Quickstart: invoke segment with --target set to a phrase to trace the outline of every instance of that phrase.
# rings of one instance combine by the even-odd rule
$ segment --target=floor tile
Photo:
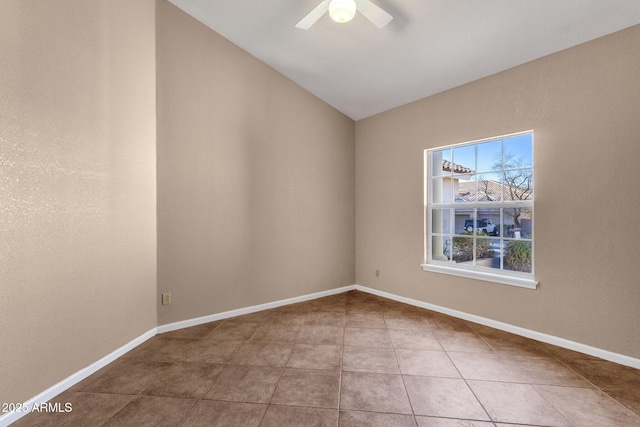
[[[132,401],[105,423],[101,426],[108,427],[125,427],[130,426],[134,427],[147,426],[162,427],[179,426],[196,403],[196,400],[145,396],[139,396]]]
[[[258,427],[267,408],[267,404],[259,404],[232,402],[228,402],[201,400],[197,404],[184,422],[180,427],[225,427],[229,426]]]
[[[238,353],[232,362],[233,365],[269,366],[280,367],[285,366],[293,348],[293,344],[269,342],[248,342]]]
[[[403,376],[409,398],[415,414],[436,417],[458,418],[478,420],[490,420],[486,413],[464,380],[460,379],[410,376]]]
[[[119,359],[103,368],[93,375],[82,381],[74,390],[79,391],[99,393],[112,393],[136,395],[141,392],[144,388],[172,365],[170,362],[153,362],[124,359]]]
[[[298,337],[298,343],[309,344],[320,344],[343,345],[344,328],[332,326],[308,326],[304,325]]]
[[[342,370],[347,371],[398,374],[400,373],[397,360],[393,351],[391,348],[370,347],[352,347],[344,346],[343,365]]]
[[[480,354],[457,352],[448,352],[450,357],[464,378],[468,379],[550,385],[559,385],[581,387],[590,387],[590,384],[579,375],[555,359],[491,354]]]
[[[340,381],[340,371],[285,369],[273,395],[271,400],[271,404],[281,405],[306,406],[320,408],[338,408]]]
[[[301,325],[290,325],[275,323],[263,323],[251,337],[251,341],[262,341],[286,343],[296,343],[300,331],[302,327]]]
[[[345,326],[351,328],[366,328],[385,329],[386,325],[382,314],[372,313],[347,313]]]
[[[272,313],[264,322],[264,324],[273,325],[280,325],[292,327],[298,327],[302,326],[305,322],[307,315],[307,311],[303,312],[280,312]]]
[[[537,391],[569,420],[574,425],[583,425],[593,427],[608,427],[613,426],[640,427],[640,417],[629,409],[619,403],[603,392],[595,389],[577,388],[550,386],[533,386]]]
[[[161,335],[157,335],[130,352],[126,354],[123,358],[159,362],[174,362],[183,358],[189,353],[191,345],[195,345],[198,341],[197,339],[174,338],[169,336]]]
[[[600,359],[583,359],[581,360],[573,359],[566,361],[566,364],[574,370],[584,376],[589,380],[594,382],[597,385],[607,385],[619,383],[627,383],[635,385],[640,385],[637,381],[640,380],[640,370],[618,364]]]
[[[431,376],[437,377],[462,378],[455,366],[444,351],[424,350],[400,349],[396,349],[395,353],[402,375],[408,375]]]
[[[324,298],[316,300],[309,310],[311,312],[316,312],[337,313],[343,316],[346,311],[346,299],[334,298],[330,299]]]
[[[271,314],[271,310],[263,310],[256,312],[252,313],[243,315],[228,319],[229,320],[234,320],[240,322],[261,323],[265,321]]]
[[[335,427],[338,422],[338,411],[334,409],[310,408],[286,406],[269,405],[261,424],[262,427]]]
[[[381,306],[377,301],[373,302],[352,301],[348,301],[346,307],[346,314],[353,313],[381,313]]]
[[[412,410],[405,389],[403,381],[400,375],[368,373],[354,372],[343,372],[342,377],[342,383],[340,408],[344,410],[349,410],[390,413],[407,414],[412,414]]]
[[[223,369],[225,365],[216,365],[203,363],[183,362],[177,362],[172,365],[159,376],[152,380],[142,392],[143,395],[149,395],[163,397],[170,397],[194,399],[199,399],[211,388],[217,376]]]
[[[499,423],[495,423],[493,424],[497,427],[540,427],[538,426],[531,425],[525,424],[515,424]]]
[[[482,336],[482,338],[495,352],[513,355],[536,357],[552,357],[552,355],[541,346],[535,343],[531,340],[524,341],[520,343],[511,341],[498,340],[488,339]]]
[[[427,311],[420,314],[426,323],[428,328],[434,332],[438,331],[445,332],[464,332],[466,333],[473,332],[473,329],[469,326],[470,322],[469,322],[439,313],[431,312]]]
[[[416,422],[414,416],[401,414],[389,414],[370,412],[348,411],[340,411],[339,427],[366,427],[373,426],[396,427],[416,427]]]
[[[537,342],[538,345],[550,354],[555,357],[561,360],[574,360],[578,359],[595,360],[599,360],[597,357],[560,347],[550,344],[541,342]]]
[[[298,313],[306,313],[308,310],[309,302],[300,302],[298,303],[288,304],[277,307],[270,310],[272,314],[276,314],[285,313],[289,314]]]
[[[448,351],[491,353],[495,351],[489,346],[473,332],[464,332],[445,330],[436,330],[432,332],[445,351]]]
[[[210,391],[205,395],[205,399],[243,402],[250,403],[268,403],[272,396],[274,390],[284,368],[229,365],[220,373]]]
[[[418,313],[421,309],[411,305],[385,299],[381,299],[380,301],[381,310],[383,314],[403,315],[414,316]]]
[[[530,385],[482,381],[468,381],[469,385],[490,416],[493,421],[507,423],[540,425],[545,426],[571,426],[568,420],[559,412]]]
[[[399,315],[385,314],[384,317],[385,323],[387,328],[392,329],[407,329],[411,330],[415,329],[420,330],[429,330],[429,326],[425,320],[422,317],[416,316]]]
[[[299,313],[305,315],[314,307],[316,303],[312,300],[311,300],[290,304],[280,307],[284,312]]]
[[[511,365],[512,369],[518,372],[522,378],[524,382],[531,384],[555,385],[579,387],[591,387],[591,384],[586,381],[583,377],[577,374],[562,363],[554,359],[523,356],[512,356],[508,355],[501,358]]]
[[[258,328],[262,324],[257,322],[246,322],[235,320],[227,320],[205,338],[209,340],[222,341],[241,341],[248,340]]]
[[[304,325],[309,326],[324,326],[345,327],[345,313],[340,313],[319,311],[317,312],[312,312],[308,313],[305,319]]]
[[[492,348],[497,352],[523,356],[548,357],[553,357],[538,342],[527,338],[491,328],[478,330],[479,336]]]
[[[416,419],[418,427],[493,427],[494,423],[483,421],[456,419],[441,418],[431,417],[417,416]],[[528,427],[526,426],[518,426],[521,427]]]
[[[389,334],[394,348],[412,349],[431,350],[442,350],[442,348],[438,341],[435,337],[433,333],[427,330],[418,330],[390,329]]]
[[[386,329],[379,329],[359,328],[347,327],[344,331],[344,346],[356,346],[379,347],[391,348],[392,346],[389,333]]]
[[[607,394],[618,401],[625,406],[633,411],[640,416],[640,387],[636,386],[635,387],[631,387],[627,385],[616,385],[614,386],[608,386],[602,390],[607,393]]]
[[[217,341],[206,338],[193,345],[190,349],[190,353],[184,358],[185,361],[194,362],[198,362],[216,364],[226,364],[230,363],[246,342],[244,341]]]
[[[507,362],[497,354],[467,353],[469,352],[447,352],[452,361],[459,371],[463,378],[469,379],[495,381],[514,382],[526,382],[525,376],[514,368],[513,364]]]
[[[341,368],[342,363],[343,347],[334,345],[312,344],[296,344],[293,348],[293,350],[287,363],[287,367],[291,368],[308,369],[314,369],[337,370]]]
[[[341,292],[324,297],[318,299],[318,301],[325,301],[334,303],[335,302],[342,302],[346,303],[347,297],[348,299],[348,293],[350,292],[354,292],[361,293],[363,292],[353,291],[349,291],[345,292]]]
[[[364,303],[379,303],[380,299],[378,296],[366,293],[366,292],[355,291],[347,293],[347,298],[346,303],[355,303],[359,302]]]

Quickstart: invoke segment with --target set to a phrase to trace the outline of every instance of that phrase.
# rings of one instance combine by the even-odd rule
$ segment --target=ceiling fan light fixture
[[[329,7],[329,13],[331,18],[336,22],[340,23],[344,23],[350,21],[354,17],[356,10],[356,5],[355,0],[331,0]]]

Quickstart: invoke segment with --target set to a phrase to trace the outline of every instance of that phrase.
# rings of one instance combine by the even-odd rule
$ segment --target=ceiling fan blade
[[[381,28],[388,24],[393,18],[392,16],[378,6],[373,3],[369,0],[356,0],[357,10],[361,13],[375,25],[379,28]]]
[[[319,5],[315,7],[312,11],[296,24],[295,27],[306,30],[310,28],[313,24],[321,18],[328,9],[329,4],[329,0],[323,0]]]

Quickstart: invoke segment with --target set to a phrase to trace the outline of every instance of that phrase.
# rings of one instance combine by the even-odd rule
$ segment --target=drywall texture
[[[155,147],[155,74],[154,1],[103,0],[99,1],[69,0],[3,0],[0,4],[0,300],[0,402],[23,402],[94,362],[156,326]]]
[[[638,278],[638,211],[640,194],[637,190],[640,155],[640,25],[361,121],[356,123],[356,219],[357,283],[388,292],[489,318],[638,358],[640,354],[640,289]],[[531,129],[535,130],[535,265],[539,288],[531,290],[421,271],[420,263],[424,262],[423,235],[423,149]],[[375,269],[380,269],[380,278],[375,277]]]
[[[354,284],[355,277],[355,170],[354,122],[169,3],[161,0],[157,5],[158,162],[158,292],[172,292],[172,304],[159,307],[159,325]]]

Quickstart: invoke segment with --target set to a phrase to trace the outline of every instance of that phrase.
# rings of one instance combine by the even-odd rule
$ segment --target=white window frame
[[[436,203],[431,200],[433,181],[432,177],[442,175],[438,173],[434,175],[430,169],[432,163],[432,153],[442,150],[451,149],[466,146],[474,146],[491,141],[504,139],[520,135],[531,134],[532,144],[532,164],[527,169],[536,167],[533,158],[533,130],[520,132],[450,145],[427,149],[424,152],[424,205],[425,209],[424,222],[424,262],[422,266],[423,270],[462,277],[533,289],[537,288],[538,283],[535,279],[535,262],[534,197],[529,200],[489,201],[479,201],[463,203],[452,201],[447,203],[441,202]],[[488,208],[495,209],[520,207],[530,209],[531,213],[531,225],[532,235],[530,240],[532,246],[531,273],[511,271],[502,269],[502,256],[500,269],[483,267],[456,262],[452,260],[443,260],[433,259],[432,215],[434,209],[450,209],[453,217],[455,209],[473,209],[473,221],[477,220],[477,209]],[[512,239],[503,236],[502,229],[499,238],[503,248],[503,242]],[[475,232],[473,236],[474,246],[474,254],[477,237]],[[504,223],[502,215],[499,227]],[[436,238],[442,235],[442,233],[436,233]],[[535,179],[535,172],[532,178]]]

